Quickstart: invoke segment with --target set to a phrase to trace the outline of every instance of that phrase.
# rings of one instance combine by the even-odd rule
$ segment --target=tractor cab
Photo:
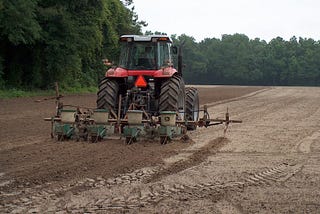
[[[162,35],[139,36],[137,35],[126,35],[120,37],[121,50],[120,54],[119,67],[128,70],[158,70],[162,68],[173,66],[172,55],[172,43],[169,37]]]

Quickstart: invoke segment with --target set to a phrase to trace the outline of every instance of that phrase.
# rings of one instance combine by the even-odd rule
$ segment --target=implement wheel
[[[174,111],[178,113],[179,113],[179,115],[180,119],[184,120],[185,118],[185,87],[184,82],[181,76],[175,75],[169,79],[163,83],[162,82],[159,103],[159,112],[164,111]]]
[[[167,144],[169,140],[167,136],[161,136],[160,138],[160,142],[162,145]]]
[[[99,141],[99,137],[97,136],[91,136],[91,143],[97,143]]]
[[[186,119],[189,121],[198,121],[199,117],[199,98],[197,89],[192,87],[188,88],[186,88]],[[189,124],[191,125],[187,125],[187,129],[190,130],[196,130],[197,126],[194,124]]]

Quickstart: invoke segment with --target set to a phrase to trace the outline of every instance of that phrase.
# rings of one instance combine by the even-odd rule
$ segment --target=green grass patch
[[[0,90],[0,99],[5,99],[21,97],[25,97],[44,96],[53,96],[55,95],[55,91],[53,90],[30,90],[32,91],[17,89],[7,89],[3,90]],[[84,87],[86,88],[80,87],[82,88],[79,87],[75,88],[61,88],[60,90],[60,94],[64,95],[79,94],[92,93],[96,93],[98,89],[96,88],[98,87]]]
[[[19,89],[8,89],[6,90],[0,90],[0,98],[4,99],[9,98],[25,97],[42,96],[49,96],[54,95],[54,91],[44,91],[40,90],[34,91],[27,91]]]

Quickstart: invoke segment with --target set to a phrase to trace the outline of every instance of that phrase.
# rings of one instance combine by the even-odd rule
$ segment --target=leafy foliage
[[[141,34],[141,28],[147,25],[145,21],[140,21],[134,9],[134,2],[130,0],[103,0],[99,1],[91,0],[0,0],[0,90],[17,89],[31,90],[51,88],[54,81],[59,81],[62,88],[70,90],[97,85],[99,77],[103,76],[105,68],[101,60],[107,58],[112,61],[117,61],[119,54],[118,38],[121,34]],[[312,39],[292,37],[288,42],[279,36],[268,43],[258,38],[251,40],[244,34],[223,35],[221,39],[213,38],[208,38],[198,43],[193,37],[184,34],[171,36],[175,44],[183,46],[184,76],[187,83],[202,84],[235,84],[258,85],[320,85],[320,42]],[[145,34],[153,34],[150,30]],[[164,32],[154,32],[159,35]]]
[[[103,73],[104,68],[102,62],[103,57],[115,60],[118,56],[118,39],[121,34],[141,34],[141,27],[146,23],[139,21],[133,7],[129,8],[133,1],[107,0],[98,1],[90,0],[71,0],[67,1],[57,0],[1,0],[0,5],[0,87],[29,89],[36,88],[45,89],[52,86],[53,81],[59,81],[63,88],[76,88],[97,85],[98,79]]]
[[[41,28],[39,24],[36,19],[36,0],[17,0],[13,1],[7,0],[3,0],[2,4],[0,16],[0,29],[1,29],[0,33],[1,37],[6,37],[9,41],[15,45],[24,44],[28,44],[33,43],[40,38],[40,34]]]
[[[241,34],[235,34],[233,35],[223,35],[221,39],[211,38],[213,39],[205,39],[197,44],[194,39],[195,38],[184,35],[177,37],[173,34],[172,39],[178,44],[184,42],[184,46],[183,50],[185,67],[184,72],[184,77],[187,83],[198,84],[232,84],[255,85],[295,85],[320,86],[320,41],[315,41],[312,39],[308,39],[292,37],[290,41],[286,41],[279,37],[272,40],[268,43],[258,38],[251,40],[245,35]]]

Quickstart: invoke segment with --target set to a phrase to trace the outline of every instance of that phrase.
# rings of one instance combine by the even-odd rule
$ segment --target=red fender
[[[119,68],[111,68],[106,72],[105,76],[107,77],[124,78],[130,76],[137,76],[141,75],[146,76],[151,76],[155,78],[166,78],[170,77],[176,73],[177,73],[177,70],[172,67],[168,67],[157,70],[128,70],[123,68],[117,67]]]

